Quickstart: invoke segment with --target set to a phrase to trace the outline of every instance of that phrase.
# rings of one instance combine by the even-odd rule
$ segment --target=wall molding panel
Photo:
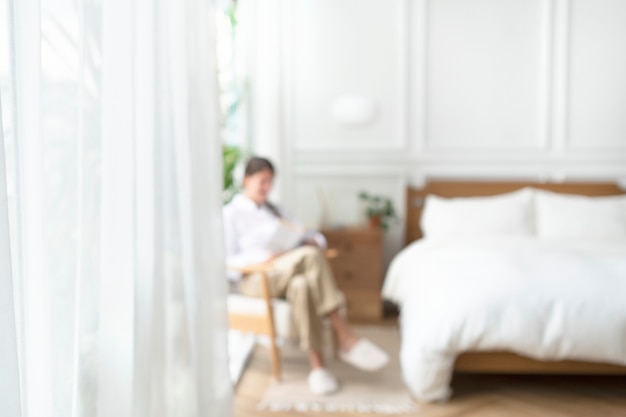
[[[626,50],[623,45],[623,41],[626,37],[626,3],[622,0],[569,0],[569,49],[568,108],[567,149],[626,151],[626,84],[623,77],[626,72]]]
[[[371,151],[404,152],[408,148],[409,74],[409,51],[410,45],[409,16],[409,0],[343,0],[336,2],[325,0],[300,0],[287,6],[292,23],[284,45],[286,53],[285,81],[288,105],[285,112],[285,133],[292,143],[294,149],[300,152],[315,151],[351,152],[365,150]],[[331,117],[332,100],[345,95],[357,95],[371,98],[377,105],[377,115],[371,123],[361,126],[343,126]],[[388,66],[376,60],[376,52],[387,54],[396,50]],[[379,36],[387,40],[386,44],[373,42],[371,32],[374,26],[380,26]],[[353,54],[353,58],[334,49],[341,46]],[[345,28],[354,25],[356,34]],[[364,42],[361,37],[369,37],[370,45]],[[385,12],[391,16],[385,21]],[[358,61],[369,63],[362,66]],[[394,97],[389,97],[390,91]]]
[[[315,210],[301,201],[317,185],[331,189],[387,191],[399,207],[404,207],[404,187],[408,184],[419,185],[430,179],[510,179],[548,181],[614,181],[626,184],[626,63],[626,0],[283,0],[282,81],[282,173],[288,174],[285,204],[297,215],[313,221]],[[340,126],[331,117],[332,100],[343,94],[361,94],[372,98],[380,105],[378,118],[362,126]],[[400,241],[389,244],[395,249]]]
[[[437,150],[528,149],[546,149],[548,145],[549,57],[552,39],[550,25],[552,8],[550,0],[521,1],[517,0],[430,0],[427,7],[426,100],[426,142],[428,149]]]
[[[566,150],[567,144],[568,112],[568,89],[567,89],[569,77],[568,67],[569,57],[569,24],[570,0],[554,0],[554,17],[552,23],[553,43],[551,65],[551,110],[549,114],[551,121],[551,149],[552,153],[562,153]]]
[[[295,191],[296,201],[294,210],[302,221],[310,225],[331,227],[339,225],[354,224],[367,224],[358,196],[359,191],[366,191],[382,195],[391,198],[395,205],[399,218],[403,219],[405,214],[404,199],[407,181],[404,175],[392,174],[340,174],[334,173],[328,174],[313,173],[299,176],[299,187]],[[385,266],[389,263],[395,254],[402,248],[404,233],[404,223],[401,221],[389,229],[384,238],[384,254]],[[326,201],[329,211],[322,215],[322,208],[324,204],[322,199]]]

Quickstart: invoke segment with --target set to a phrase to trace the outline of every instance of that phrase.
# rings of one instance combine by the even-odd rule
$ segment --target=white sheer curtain
[[[94,416],[98,417],[225,416],[232,414],[226,343],[226,292],[223,268],[221,210],[221,150],[218,131],[213,2],[207,0],[0,0],[0,325],[0,416]]]

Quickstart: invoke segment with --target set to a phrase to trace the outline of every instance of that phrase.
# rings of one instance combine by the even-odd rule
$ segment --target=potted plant
[[[374,228],[381,228],[386,231],[390,227],[391,223],[397,221],[397,216],[392,200],[383,196],[370,194],[366,192],[359,192],[359,199],[365,204],[365,213],[368,218],[370,226]]]

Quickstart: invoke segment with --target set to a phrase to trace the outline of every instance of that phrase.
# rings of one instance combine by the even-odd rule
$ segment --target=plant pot
[[[382,222],[381,216],[370,216],[369,219],[369,224],[371,228],[380,228],[381,226],[381,220]]]

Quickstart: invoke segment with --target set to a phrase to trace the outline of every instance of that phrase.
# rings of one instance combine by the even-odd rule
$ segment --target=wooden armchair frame
[[[261,274],[261,283],[262,299],[264,303],[264,315],[238,313],[229,311],[229,328],[237,330],[262,335],[268,336],[270,344],[270,353],[272,368],[272,374],[277,381],[281,381],[281,367],[279,350],[276,341],[276,331],[274,321],[274,314],[270,289],[268,274],[272,266],[272,261],[261,264],[243,267],[227,266],[228,269],[242,273],[244,278],[248,275],[255,273]],[[334,249],[325,250],[325,255],[327,259],[338,257],[338,251]]]

